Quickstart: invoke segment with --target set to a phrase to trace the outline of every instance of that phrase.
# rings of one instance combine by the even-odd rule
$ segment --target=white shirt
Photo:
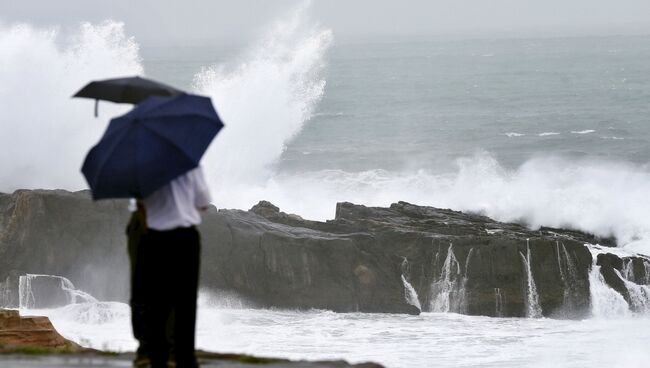
[[[143,200],[146,210],[147,220],[147,224],[149,228],[162,231],[169,230],[179,227],[189,227],[201,223],[201,216],[198,209],[209,206],[211,200],[210,193],[204,178],[202,168],[198,167],[178,177]]]

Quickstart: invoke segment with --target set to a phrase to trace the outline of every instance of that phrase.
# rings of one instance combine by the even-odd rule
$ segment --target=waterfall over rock
[[[431,295],[433,296],[429,309],[433,312],[449,312],[464,313],[466,309],[465,296],[465,286],[466,280],[465,275],[453,251],[453,244],[450,243],[447,252],[446,258],[439,275],[433,282],[431,288]]]
[[[500,288],[494,288],[495,300],[495,316],[498,317],[503,317],[504,315],[504,310],[503,312],[505,300]]]
[[[568,252],[564,244],[556,240],[556,250],[558,267],[564,288],[563,293],[563,307],[564,311],[576,311],[579,307],[579,299],[580,277],[579,277],[575,262]]]
[[[525,301],[526,309],[526,317],[531,318],[537,318],[542,317],[542,311],[541,307],[539,303],[539,297],[537,292],[537,288],[535,282],[531,268],[531,259],[529,239],[527,239],[527,253],[525,257],[520,251],[521,258],[526,271],[526,303]]]
[[[601,266],[597,265],[597,258],[595,258],[589,275],[591,298],[591,309],[593,317],[601,318],[625,316],[629,314],[629,307],[622,295],[607,285],[601,271]]]
[[[643,315],[650,314],[650,280],[647,280],[649,259],[645,257],[629,255],[620,253],[616,254],[608,253],[606,249],[596,246],[589,246],[590,250],[593,254],[594,259],[590,274],[592,314],[597,317],[627,316],[632,313]]]
[[[5,281],[0,282],[0,308],[5,307],[14,307],[16,304],[14,296],[15,293],[12,292],[12,285],[10,277],[6,277]]]
[[[405,296],[407,303],[416,307],[420,310],[422,310],[421,303],[420,303],[418,295],[416,291],[409,281],[409,272],[410,274],[409,266],[407,258],[404,258],[402,264],[402,273],[401,278],[404,285],[405,292]]]
[[[622,279],[629,294],[630,309],[635,312],[644,314],[650,313],[650,286],[646,279],[648,270],[647,266],[650,262],[643,261],[645,275],[642,277],[635,277],[635,268],[632,266],[635,260],[627,258],[629,259],[623,259],[623,266],[622,273],[615,269],[615,273]]]
[[[76,288],[69,279],[61,276],[33,274],[27,274],[19,277],[19,309],[47,308],[86,302],[98,302],[93,296]]]

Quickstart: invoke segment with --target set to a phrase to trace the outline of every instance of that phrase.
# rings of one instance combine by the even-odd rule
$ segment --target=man
[[[131,265],[131,295],[132,323],[134,335],[139,342],[135,366],[156,368],[163,367],[193,368],[198,366],[194,352],[196,313],[200,258],[200,238],[196,227],[201,221],[200,211],[207,209],[211,199],[201,168],[197,167],[175,179],[143,200],[137,202],[137,209],[133,214],[127,230]]]

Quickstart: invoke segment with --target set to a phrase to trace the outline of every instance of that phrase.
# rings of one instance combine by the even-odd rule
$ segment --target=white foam
[[[559,135],[562,133],[554,132],[542,132],[544,133],[539,133],[538,136],[548,136]]]
[[[75,34],[69,38],[64,38],[54,29],[42,29],[26,25],[0,26],[0,110],[3,114],[0,141],[2,152],[0,156],[0,191],[9,191],[19,188],[63,188],[77,190],[85,187],[85,182],[79,170],[86,152],[94,144],[105,129],[107,117],[119,114],[129,107],[105,103],[100,104],[100,120],[93,117],[93,100],[70,99],[73,94],[90,80],[142,73],[137,44],[124,34],[124,24],[108,21],[97,25],[86,23],[80,25]]]
[[[515,137],[519,137],[524,136],[526,135],[522,133],[512,132],[508,132],[503,134],[510,138]]]
[[[403,367],[406,361],[409,367],[430,367],[433,360],[437,367],[473,367],[496,366],[507,368],[534,366],[610,367],[616,364],[627,367],[644,367],[650,355],[646,345],[650,335],[650,320],[641,318],[627,319],[594,319],[583,321],[513,318],[494,318],[434,313],[424,313],[419,316],[388,314],[335,313],[318,310],[305,312],[275,310],[217,309],[201,306],[199,310],[197,328],[197,347],[209,351],[244,353],[293,359],[344,359],[354,363],[374,361],[389,367]],[[63,308],[29,313],[49,315],[55,327],[62,334],[86,346],[121,351],[134,350],[137,345],[132,336],[126,305],[117,303],[110,306],[112,319],[82,322],[76,310]]]
[[[435,174],[427,170],[403,173],[374,170],[353,173],[337,170],[306,172],[294,175],[277,175],[256,185],[241,187],[237,195],[217,199],[223,208],[249,208],[262,198],[272,201],[283,210],[314,219],[328,219],[334,217],[335,203],[343,201],[376,206],[386,206],[401,200],[417,204],[467,211],[480,212],[500,221],[524,221],[532,228],[543,226],[580,229],[601,236],[616,236],[620,245],[630,252],[650,254],[650,189],[650,173],[647,168],[619,162],[599,162],[572,160],[557,158],[533,158],[514,170],[503,168],[490,154],[480,153],[457,161],[457,171],[447,174]]]
[[[601,267],[596,264],[595,257],[592,267],[589,273],[591,308],[593,317],[598,318],[612,318],[629,316],[630,312],[628,304],[625,300],[622,295],[607,285],[600,271]]]
[[[194,84],[197,92],[211,96],[224,123],[225,127],[206,154],[204,165],[207,174],[216,185],[220,197],[238,196],[243,185],[264,181],[271,176],[273,166],[281,156],[287,142],[297,134],[306,120],[310,118],[316,105],[324,93],[325,81],[321,75],[324,65],[324,55],[332,40],[332,31],[311,24],[305,7],[301,6],[290,14],[287,18],[275,24],[261,42],[251,50],[241,63],[233,68],[229,65],[215,65],[205,68],[195,76]]]
[[[117,322],[130,318],[131,312],[129,305],[117,302],[87,302],[83,303],[70,304],[60,308],[56,309],[56,312],[52,314],[55,319],[60,318],[81,324],[99,325]]]
[[[596,132],[594,131],[596,130],[586,129],[588,130],[575,131],[571,131],[572,134],[588,134]]]
[[[595,259],[599,254],[609,254],[607,253],[613,254],[621,258],[639,255],[637,253],[633,252],[626,248],[617,248],[591,244],[585,244]]]

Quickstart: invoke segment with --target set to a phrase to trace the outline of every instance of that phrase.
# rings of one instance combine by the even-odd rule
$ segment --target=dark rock
[[[646,259],[639,257],[627,257],[622,259],[623,266],[621,270],[625,277],[630,281],[640,285],[650,285],[650,262]]]
[[[593,263],[591,254],[585,244],[595,240],[594,236],[577,231],[546,228],[531,230],[520,224],[499,223],[484,216],[399,202],[387,208],[368,207],[346,203],[337,204],[335,219],[323,222],[306,220],[298,216],[284,213],[271,203],[262,201],[249,211],[208,209],[200,228],[203,241],[202,286],[209,289],[234,292],[259,307],[301,308],[320,308],[343,312],[419,313],[418,303],[424,311],[446,311],[489,316],[525,316],[534,297],[529,291],[528,265],[541,311],[546,316],[578,318],[590,312],[589,273]],[[28,273],[53,274],[67,277],[79,288],[105,300],[127,300],[128,264],[126,257],[124,228],[128,215],[125,201],[91,201],[87,192],[43,191],[18,191],[11,195],[0,195],[0,265],[0,280]],[[619,276],[624,268],[634,283],[646,280],[650,261],[640,257],[621,258],[614,255],[604,255],[597,259],[606,282],[625,297],[625,285]],[[410,301],[403,279],[417,292],[418,302]]]
[[[415,287],[424,310],[449,311],[472,314],[514,316],[524,316],[526,302],[524,257],[530,246],[532,270],[544,314],[551,315],[568,303],[574,315],[583,315],[589,306],[588,273],[592,256],[581,239],[574,238],[577,232],[568,237],[557,232],[531,231],[520,225],[498,223],[486,217],[453,211],[417,206],[401,202],[386,208],[372,208],[345,203],[338,203],[335,219],[324,223],[308,221],[290,222],[275,209],[267,219],[279,223],[344,235],[349,238],[354,234],[356,243],[362,245],[361,249],[386,263],[379,268],[388,269],[389,263],[400,264],[405,260],[408,265],[408,281]],[[374,293],[400,293],[385,286]],[[571,267],[572,271],[565,270],[567,280],[563,280],[560,266],[565,269]],[[394,268],[392,278],[397,278],[402,269]],[[564,290],[568,287],[573,291],[566,296]],[[366,242],[360,241],[365,236]]]
[[[8,275],[40,274],[61,275],[73,280],[76,286],[84,290],[92,290],[98,298],[109,300],[125,300],[127,293],[128,272],[124,229],[128,216],[126,201],[91,201],[87,191],[73,193],[61,190],[18,190],[12,194],[9,201],[4,201],[7,207],[0,209],[5,215],[0,233],[0,280],[4,280]]]
[[[597,265],[607,268],[614,269],[621,271],[623,264],[623,260],[619,257],[613,254],[609,253],[599,254],[597,258]]]

